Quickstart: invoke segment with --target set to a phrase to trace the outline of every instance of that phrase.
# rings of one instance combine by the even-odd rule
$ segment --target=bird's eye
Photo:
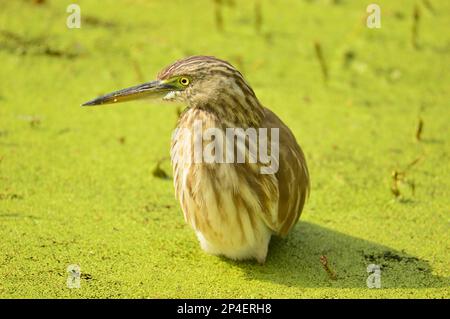
[[[187,86],[190,82],[188,78],[184,77],[183,77],[179,79],[179,81],[183,86]]]

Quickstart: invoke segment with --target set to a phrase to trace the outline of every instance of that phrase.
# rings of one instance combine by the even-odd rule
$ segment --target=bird
[[[170,147],[175,195],[179,201],[185,221],[194,230],[202,250],[211,255],[221,256],[234,260],[255,260],[261,264],[265,264],[272,236],[286,237],[298,221],[310,192],[310,177],[305,156],[293,133],[273,111],[262,105],[251,86],[241,73],[227,61],[211,56],[190,56],[176,61],[160,71],[156,80],[113,92],[86,102],[81,106],[91,106],[143,99],[158,99],[180,103],[185,107],[179,116]],[[266,161],[255,161],[258,151],[264,145],[268,146]],[[262,173],[268,158],[273,160],[275,170]],[[228,156],[236,152],[234,161],[219,161],[222,152]],[[202,160],[202,156],[209,153],[215,160]],[[236,135],[227,135],[228,130],[236,127]],[[257,140],[247,132],[260,132]],[[278,134],[277,144],[269,140]],[[214,134],[205,134],[213,130]],[[235,161],[240,155],[241,161]]]

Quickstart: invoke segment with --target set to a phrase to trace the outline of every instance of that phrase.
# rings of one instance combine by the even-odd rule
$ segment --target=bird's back
[[[279,128],[279,169],[275,174],[278,184],[278,206],[276,222],[268,225],[278,234],[285,237],[298,220],[303,209],[305,201],[309,193],[310,187],[310,182],[309,173],[305,157],[291,130],[279,119],[277,115],[267,108],[264,108],[265,116],[261,126],[268,128]]]

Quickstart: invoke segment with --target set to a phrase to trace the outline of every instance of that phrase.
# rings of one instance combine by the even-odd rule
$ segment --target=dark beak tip
[[[94,100],[91,101],[89,101],[82,104],[80,106],[84,107],[85,106],[92,106],[97,105],[102,103],[98,103],[98,101]]]

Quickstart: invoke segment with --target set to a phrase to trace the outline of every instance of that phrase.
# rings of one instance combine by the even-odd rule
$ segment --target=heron
[[[185,109],[179,116],[176,129],[172,137],[170,148],[175,192],[185,219],[195,232],[201,248],[211,255],[223,256],[235,260],[255,260],[261,264],[265,263],[272,236],[286,237],[298,221],[310,192],[310,178],[305,156],[293,133],[274,112],[262,105],[244,76],[228,62],[211,56],[190,56],[176,61],[159,72],[156,80],[116,91],[96,98],[81,105],[92,106],[142,99],[154,98],[183,103]],[[205,141],[214,142],[219,146],[231,139],[236,140],[242,141],[224,149],[227,155],[235,152],[243,155],[244,161],[239,162],[217,161],[195,161],[194,147],[200,144],[200,151],[206,151]],[[263,174],[260,168],[265,164],[261,161],[250,161],[255,155],[255,142],[257,147],[269,144],[268,154],[272,155],[277,147],[276,171]],[[266,134],[265,138],[254,141],[248,132],[253,129],[277,130],[278,144],[268,143],[272,134]],[[226,133],[229,128],[240,128],[240,133],[230,137]],[[215,129],[216,134],[203,134],[209,129]],[[201,129],[195,132],[194,125],[201,122]],[[211,153],[214,157],[220,152],[214,148]],[[186,131],[195,133],[185,135]]]

